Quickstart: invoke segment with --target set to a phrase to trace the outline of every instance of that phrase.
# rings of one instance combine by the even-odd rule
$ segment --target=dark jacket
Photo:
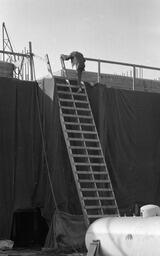
[[[71,54],[67,56],[66,59],[67,60],[69,60],[70,58],[72,65],[72,66],[76,66],[77,69],[81,68],[84,69],[85,67],[85,59],[82,53],[81,53],[77,51],[74,51],[70,53]]]

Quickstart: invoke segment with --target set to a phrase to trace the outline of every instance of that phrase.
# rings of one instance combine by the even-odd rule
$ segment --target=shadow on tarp
[[[84,217],[81,215],[72,215],[68,213],[60,211],[56,211],[54,215],[53,216],[49,231],[47,236],[43,250],[46,250],[52,248],[52,249],[58,251],[56,252],[64,251],[66,252],[85,251],[85,239],[86,227],[84,221]]]

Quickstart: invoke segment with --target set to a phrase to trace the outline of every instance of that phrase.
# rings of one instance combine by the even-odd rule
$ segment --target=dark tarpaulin
[[[16,86],[16,116],[15,131],[16,129],[15,138],[16,142],[15,171],[16,169],[15,176],[15,189],[14,194],[15,192],[14,208],[17,209],[22,208],[20,209],[30,208],[32,205],[32,197],[36,180],[36,172],[39,166],[35,166],[35,150],[37,150],[36,145],[36,140],[35,133],[38,131],[39,134],[39,131],[37,115],[37,110],[35,98],[35,90],[36,84],[29,84],[29,83],[25,85],[25,87],[21,84]]]
[[[81,214],[80,206],[75,188],[70,165],[59,119],[59,110],[57,98],[56,87],[53,94],[53,81],[49,80],[43,80],[39,90],[36,83],[20,81],[14,79],[0,78],[0,158],[0,204],[1,208],[0,215],[0,239],[10,238],[10,234],[12,219],[12,215],[14,210],[36,207],[40,207],[45,218],[50,222],[55,208],[47,175],[48,175],[42,147],[41,135],[39,121],[39,112],[37,107],[36,94],[36,90],[38,90],[41,123],[44,134],[47,156],[52,183],[58,207],[60,210],[73,214]],[[91,88],[88,84],[87,89],[100,138],[120,210],[124,212],[136,204],[160,203],[160,123],[160,94],[137,92],[123,90],[109,89],[104,86],[98,85]]]
[[[159,158],[160,126],[160,95],[153,93],[131,91],[105,88],[107,87],[99,85],[92,87],[88,86],[87,89],[100,138],[111,177],[119,206],[122,212],[130,210],[136,204],[141,205],[149,203],[155,203],[159,204],[160,199],[159,194],[160,162]],[[57,200],[60,202],[61,210],[67,211],[71,210],[73,205],[75,205],[74,211],[80,212],[76,205],[72,203],[77,195],[71,191],[72,177],[70,173],[71,169],[67,154],[59,120],[58,104],[55,89],[54,100],[54,114],[52,115],[53,121],[51,131],[55,131],[55,135],[49,137],[48,146],[53,172],[54,180],[59,174],[59,183],[55,182],[54,187],[57,196]],[[55,156],[54,152],[58,152],[56,156],[60,158],[54,160]],[[53,144],[55,148],[52,150]]]
[[[10,79],[0,79],[0,238],[5,238],[9,237],[10,232],[10,228],[12,220],[12,211],[14,196],[14,173],[15,167],[14,169],[15,163],[15,142],[14,138],[15,132],[15,115],[16,99],[15,101],[16,95],[16,88]]]
[[[133,214],[136,204],[141,205],[152,203],[159,204],[160,200],[159,191],[160,165],[159,159],[160,143],[160,95],[147,93],[123,90],[109,89],[104,86],[98,85],[91,88],[88,84],[87,90],[104,153],[119,207],[122,214]],[[46,136],[48,139],[48,153],[49,159],[53,172],[53,179],[55,195],[59,206],[61,210],[69,212],[81,214],[77,198],[77,194],[73,192],[73,180],[70,166],[59,120],[59,114],[56,88],[55,90],[53,105],[54,107],[52,118],[51,133],[54,136]],[[53,219],[50,229],[53,231],[56,226],[53,227]],[[48,211],[44,211],[47,217]],[[47,202],[46,206],[51,204]],[[55,158],[55,151],[57,153]],[[57,180],[57,173],[59,178]],[[54,149],[52,148],[54,144]]]
[[[45,246],[47,248],[54,248],[54,250],[62,249],[60,250],[64,252],[68,250],[69,248],[75,252],[75,248],[78,249],[82,250],[84,252],[85,237],[86,229],[84,222],[83,216],[81,215],[75,215],[60,211],[55,211],[46,239]]]
[[[43,80],[41,86],[42,90],[46,92],[47,96],[44,101],[44,94],[42,93],[38,94],[40,95],[39,100],[40,100],[41,112],[43,113],[44,135],[45,138],[47,155],[52,182],[55,195],[59,210],[66,212],[69,212],[73,214],[81,214],[80,204],[78,198],[71,170],[71,168],[65,143],[62,132],[61,127],[59,115],[59,107],[57,97],[57,92],[55,87],[54,91],[54,95],[53,92],[52,88],[54,84],[53,80],[51,84],[50,81]],[[55,208],[52,197],[50,191],[50,187],[47,179],[46,192],[44,195],[44,207],[42,210],[44,217],[50,222],[52,218]],[[42,191],[42,182],[37,188],[37,195]],[[47,173],[47,170],[44,171]]]
[[[87,90],[103,149],[107,164],[111,177],[118,204],[121,212],[129,214],[133,211],[136,204],[140,206],[144,204],[153,203],[159,204],[160,199],[159,192],[160,164],[159,155],[160,145],[159,147],[160,137],[160,94],[141,92],[113,89],[100,85],[93,87],[88,85]],[[80,214],[80,210],[74,185],[67,153],[59,119],[59,113],[56,89],[55,90],[51,118],[48,130],[46,127],[47,153],[53,177],[53,185],[57,200],[60,210]],[[49,213],[47,207],[52,204],[48,201],[45,205],[44,211],[44,215]],[[48,83],[43,82],[44,88]],[[48,119],[48,115],[46,115],[45,119]],[[57,81],[62,82],[59,78]]]
[[[108,166],[119,207],[122,211],[132,211],[136,203],[139,205],[153,203],[160,205],[160,188],[159,184],[160,180],[160,94],[131,91],[124,90],[108,89],[103,86],[98,86],[94,88],[88,88],[89,96],[95,118],[105,156],[107,161]]]
[[[40,147],[41,151],[41,144],[39,128],[37,120],[37,108],[35,104],[36,83],[30,82],[24,82],[14,79],[0,78],[0,152],[0,224],[0,239],[5,239],[10,238],[10,235],[12,223],[13,212],[18,209],[26,209],[32,207],[32,197],[36,182],[36,174],[38,170],[38,166],[41,160],[38,153]]]
[[[92,88],[88,85],[87,89],[100,138],[115,192],[119,207],[121,211],[130,211],[135,204],[158,203],[160,199],[159,194],[159,180],[160,174],[159,169],[160,165],[159,158],[159,146],[160,106],[160,94],[141,92],[113,89],[109,89],[104,86],[98,85]],[[43,117],[45,120],[45,133],[47,154],[52,177],[53,186],[58,204],[60,210],[72,213],[80,214],[81,213],[74,184],[70,165],[64,140],[61,129],[59,117],[59,111],[56,88],[53,96],[50,93],[48,88],[52,83],[44,80],[42,90],[45,90],[47,95],[50,99],[53,97],[53,102],[47,99],[44,104],[40,104],[42,109],[46,108]],[[50,220],[53,213],[52,202],[49,186],[46,187],[46,195],[44,211],[44,215]],[[62,82],[59,78],[58,82]],[[42,93],[42,98],[45,96]]]

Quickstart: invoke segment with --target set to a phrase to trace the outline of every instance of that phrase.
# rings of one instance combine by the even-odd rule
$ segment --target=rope
[[[52,198],[55,205],[56,210],[58,211],[58,207],[55,196],[53,188],[53,186],[50,173],[48,161],[47,156],[45,144],[45,140],[43,132],[41,117],[40,113],[40,109],[38,95],[38,90],[36,90],[36,100],[38,113],[38,117],[40,129],[42,142],[42,147],[44,155],[45,163],[46,163],[47,173],[48,178],[51,190]],[[35,70],[35,68],[33,64],[33,69],[35,81],[36,81]]]
[[[45,141],[43,132],[42,123],[40,115],[40,109],[39,105],[37,89],[36,92],[36,99],[38,111],[39,122],[41,134],[42,139],[43,151],[46,164],[48,177],[51,189],[51,191],[53,199],[57,213],[59,211],[55,196],[51,179],[49,168],[48,162],[47,155],[45,147]],[[48,55],[46,55],[45,63],[49,66],[48,71],[52,75],[52,79],[54,79],[50,63]],[[71,249],[80,256],[81,256],[81,252],[80,254],[77,249],[72,245],[72,241],[70,236],[69,239],[71,243]],[[34,79],[36,77],[35,74],[35,68],[33,64]],[[56,239],[56,232],[53,228],[53,234],[55,237]],[[69,81],[67,78],[67,73],[65,77],[66,78],[66,82],[70,82]],[[66,72],[65,66],[64,64],[64,69]],[[46,60],[47,58],[47,62]],[[54,219],[53,220],[54,222]],[[53,222],[52,223],[53,225]]]
[[[44,57],[38,56],[37,54],[33,54],[34,57],[46,63],[46,58]]]

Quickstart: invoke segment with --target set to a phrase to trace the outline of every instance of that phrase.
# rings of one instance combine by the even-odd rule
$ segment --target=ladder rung
[[[81,188],[81,191],[84,192],[93,192],[91,191],[96,192],[100,192],[98,191],[106,192],[104,191],[108,192],[111,192],[112,190],[113,189],[103,188]]]
[[[99,140],[95,139],[81,138],[73,138],[69,137],[69,140],[72,141],[77,141],[90,142],[99,143]]]
[[[76,167],[77,165],[82,166],[105,166],[105,163],[81,163],[75,162]]]
[[[79,130],[75,130],[67,129],[65,130],[69,133],[76,133],[87,134],[91,134],[94,135],[92,134],[97,135],[97,132],[93,131],[89,131]]]
[[[92,126],[90,127],[95,128],[95,125],[91,123],[83,123],[69,122],[65,122],[66,125],[70,125],[81,126]]]
[[[69,138],[69,141],[84,141],[84,139],[82,138]]]
[[[87,97],[85,93],[80,93],[72,92],[62,91],[58,91],[58,94],[69,95],[73,95],[78,96]]]
[[[64,87],[73,88],[77,88],[78,90],[78,86],[77,85],[73,85],[69,84],[71,85],[65,84],[61,84],[57,83],[57,86],[60,87]]]
[[[92,206],[87,206],[84,208],[89,209],[116,209],[116,208],[115,204],[114,206],[108,205],[94,205]]]
[[[101,156],[99,155],[90,155],[86,154],[88,155],[82,154],[72,154],[73,157],[78,157],[82,158],[80,157],[85,158],[85,157],[88,158],[103,158],[102,154]]]
[[[108,175],[107,172],[103,172],[93,171],[94,172],[88,171],[77,171],[77,174],[88,174],[93,175],[91,174],[96,175]]]
[[[115,198],[113,197],[83,197],[84,200],[97,200],[95,201],[100,200],[115,200]]]
[[[67,99],[63,98],[65,99],[58,99],[62,102],[67,102],[78,103],[82,104],[80,103],[85,104],[89,104],[89,102],[88,101],[78,100],[71,99]]]
[[[62,109],[72,110],[77,111],[77,110],[80,111],[86,111],[91,112],[91,110],[87,108],[88,109],[84,108],[74,107],[65,106],[61,106]]]
[[[89,102],[87,101],[75,99],[74,101],[75,103],[79,103],[82,104],[80,103],[85,104],[89,104]]]
[[[95,180],[85,179],[86,180],[79,179],[79,183],[105,183],[103,184],[107,183],[110,183],[110,181],[105,179],[101,180],[97,179],[99,180],[93,179]]]
[[[73,84],[69,83],[71,84],[65,83],[67,84],[63,83],[57,83],[57,86],[61,87],[74,88],[79,89],[79,86],[76,84],[77,85]],[[85,90],[85,88],[83,84],[82,88]]]
[[[63,114],[64,117],[70,117],[79,118],[92,119],[92,116],[79,115],[67,114]]]
[[[77,146],[70,146],[71,149],[81,149],[94,150],[101,150],[101,148],[99,147],[91,147]]]

